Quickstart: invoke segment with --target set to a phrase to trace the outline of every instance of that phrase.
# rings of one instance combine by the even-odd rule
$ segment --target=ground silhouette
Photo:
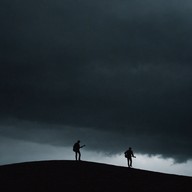
[[[139,192],[176,192],[186,192],[191,191],[192,177],[174,175],[159,173],[124,167],[103,164],[90,162],[80,161],[40,161],[38,162],[30,162],[22,163],[0,166],[0,188],[2,192],[11,192],[15,191],[22,192],[60,192],[60,191],[75,192],[79,191],[84,192],[118,192],[122,191]]]

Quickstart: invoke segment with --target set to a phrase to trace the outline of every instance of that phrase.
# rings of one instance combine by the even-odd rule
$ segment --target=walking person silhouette
[[[126,158],[127,158],[128,167],[132,167],[132,157],[136,158],[136,156],[134,156],[133,152],[131,147],[129,147],[129,148],[126,152],[125,150],[125,154],[124,152]]]
[[[86,145],[80,146],[80,140],[78,140],[73,146],[73,150],[75,153],[75,157],[76,161],[79,160],[80,162],[81,159],[81,155],[80,148],[82,148]]]

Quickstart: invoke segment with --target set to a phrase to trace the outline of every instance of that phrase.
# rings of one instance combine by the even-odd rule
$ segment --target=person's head
[[[79,143],[80,143],[80,140],[76,141]]]
[[[129,146],[129,150],[132,150],[131,146],[130,148]]]

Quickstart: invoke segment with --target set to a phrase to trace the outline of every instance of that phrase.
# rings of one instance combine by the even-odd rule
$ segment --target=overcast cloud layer
[[[91,150],[103,151],[111,153],[116,153],[120,152],[130,145],[140,153],[155,154],[160,154],[165,157],[172,157],[179,162],[192,159],[192,142],[191,138],[192,132],[192,121],[191,117],[192,111],[192,56],[191,52],[192,48],[192,3],[188,0],[60,0],[35,0],[31,1],[21,0],[1,0],[0,5],[0,113],[1,120],[0,134],[7,137],[33,141],[49,143],[53,145],[69,145],[78,138],[86,142]]]

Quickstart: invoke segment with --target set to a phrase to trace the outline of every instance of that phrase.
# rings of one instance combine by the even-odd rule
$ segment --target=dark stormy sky
[[[192,159],[192,142],[191,138],[192,132],[192,74],[192,35],[192,2],[188,0],[72,0],[35,0],[31,1],[21,0],[0,0],[0,7],[0,134],[4,139],[4,143],[14,139],[46,144],[53,146],[71,146],[74,141],[80,139],[87,144],[87,149],[91,151],[100,151],[113,154],[119,153],[131,145],[138,153],[153,155],[159,154],[166,158],[172,158],[177,162],[185,162]],[[6,147],[0,151],[6,151]]]

